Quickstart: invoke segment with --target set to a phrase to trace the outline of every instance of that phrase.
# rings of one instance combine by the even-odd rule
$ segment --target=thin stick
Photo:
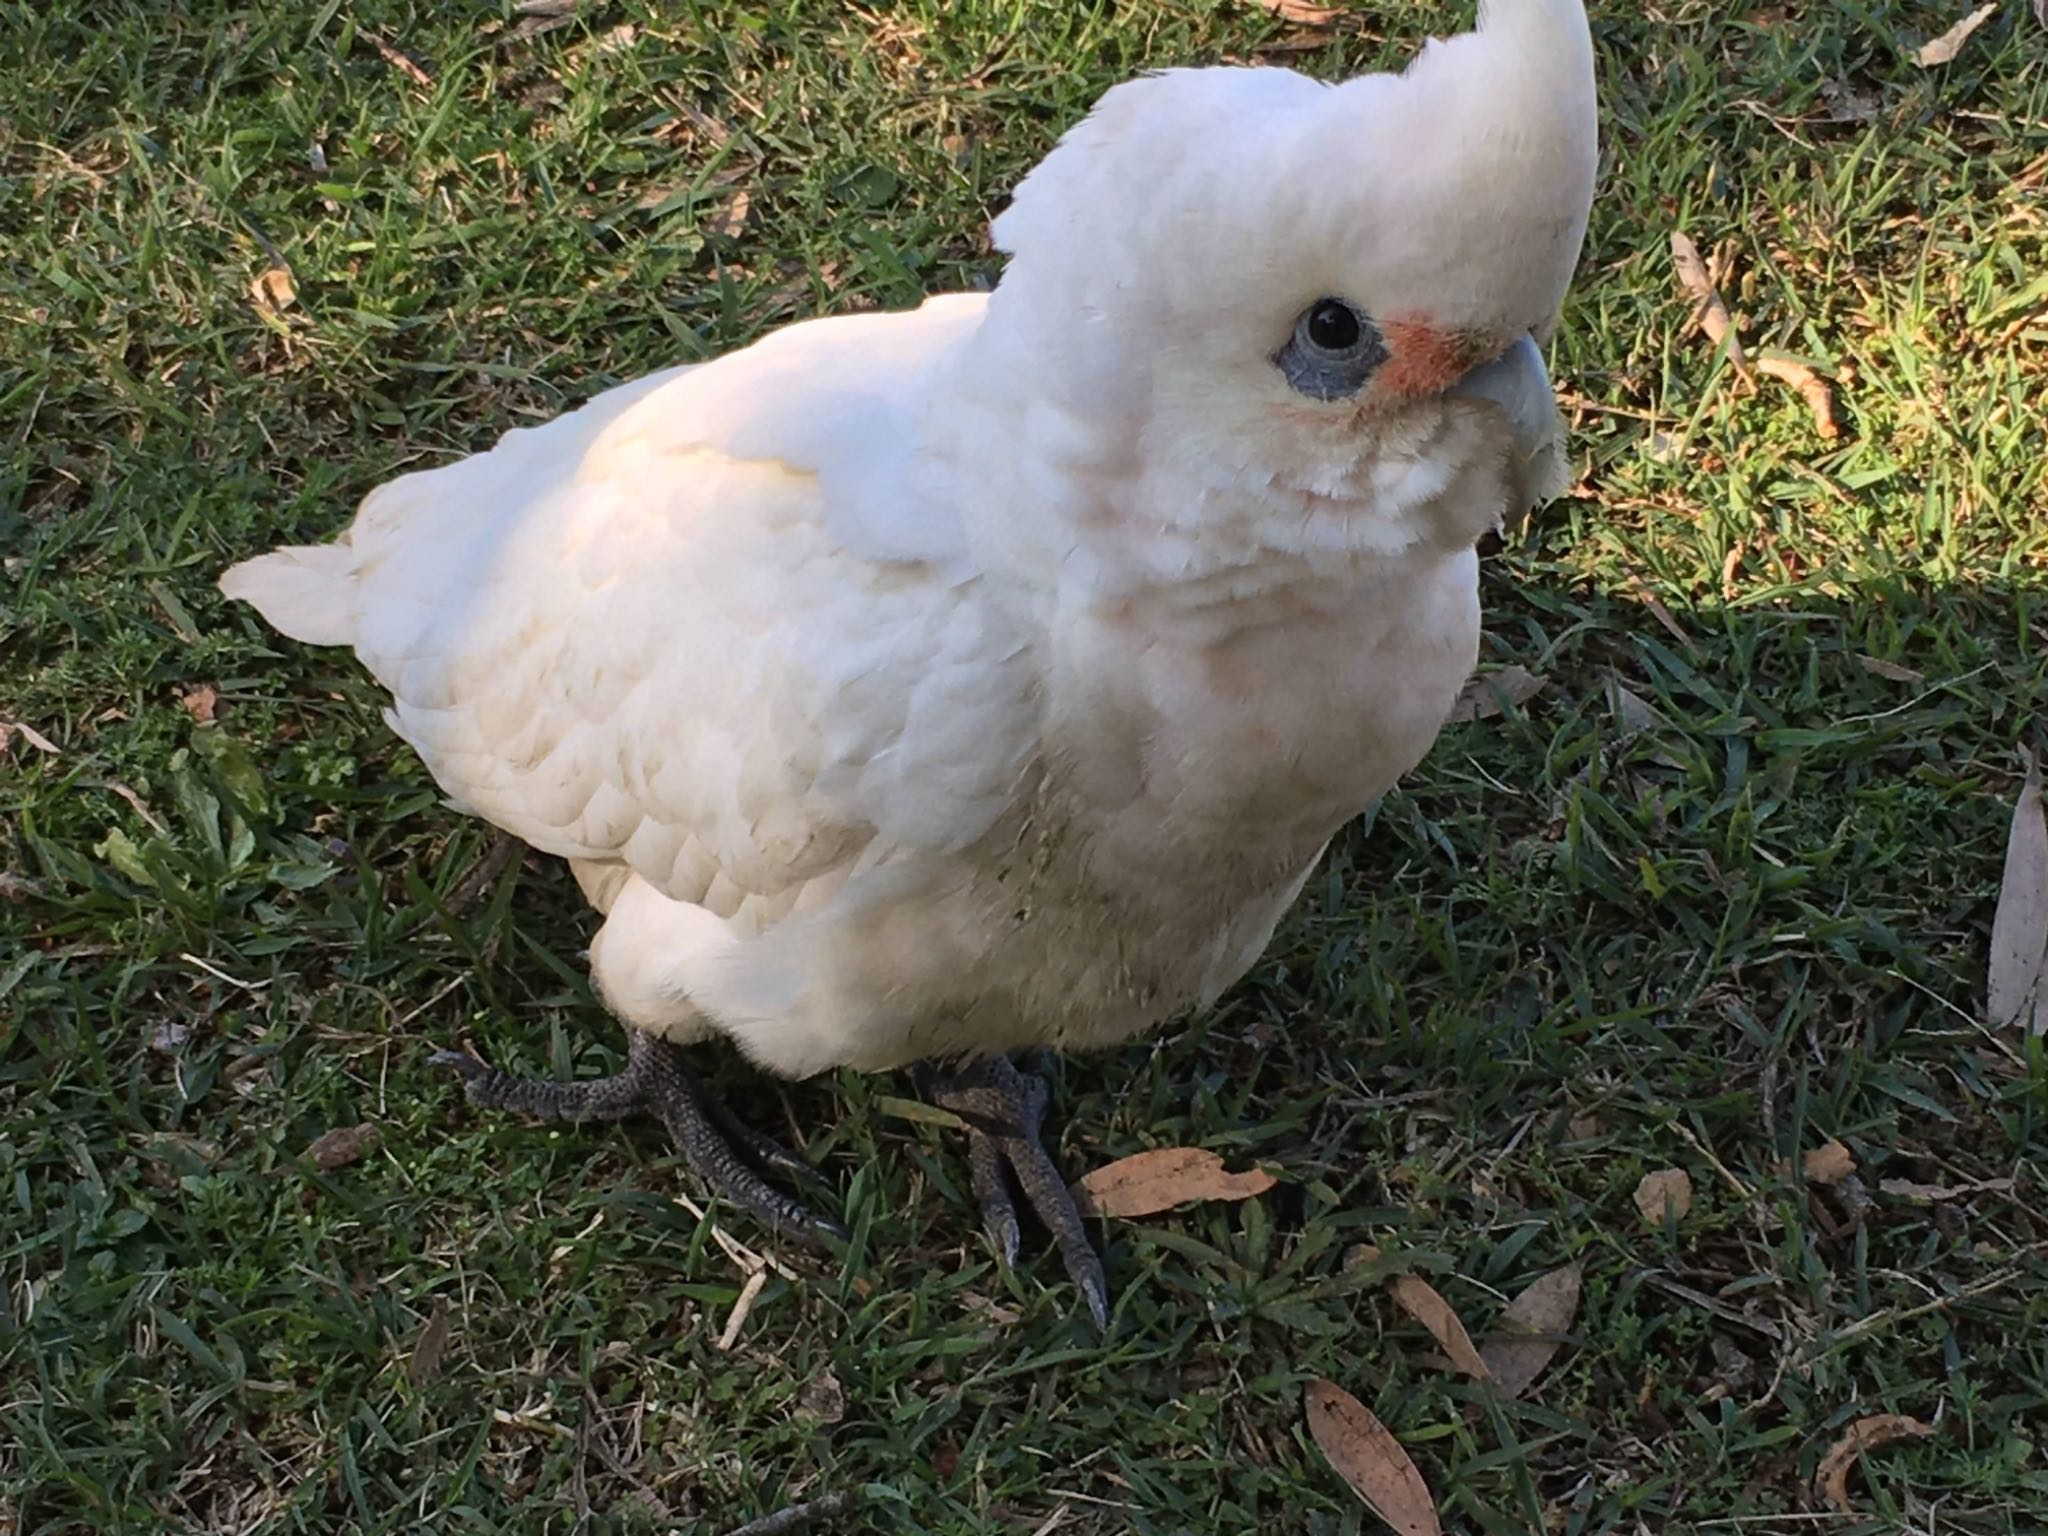
[[[726,1536],[788,1536],[812,1526],[823,1520],[851,1512],[857,1501],[857,1494],[847,1491],[841,1491],[816,1500],[794,1505],[731,1530]]]

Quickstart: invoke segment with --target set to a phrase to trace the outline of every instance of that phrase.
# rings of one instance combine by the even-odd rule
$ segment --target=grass
[[[1450,730],[1422,771],[1339,844],[1266,961],[1216,1010],[1106,1059],[1065,1063],[1058,1121],[1071,1170],[1148,1146],[1195,1143],[1286,1170],[1265,1198],[1103,1229],[1119,1310],[1108,1341],[1089,1338],[1048,1253],[1006,1279],[974,1230],[958,1141],[895,1110],[904,1084],[849,1076],[781,1089],[720,1058],[709,1069],[750,1114],[805,1141],[858,1229],[854,1261],[766,1282],[730,1351],[717,1346],[743,1282],[654,1133],[551,1129],[471,1115],[425,1056],[464,1036],[508,1064],[597,1072],[620,1057],[579,962],[590,926],[562,869],[498,863],[380,725],[373,692],[342,656],[281,644],[211,589],[230,558],[337,528],[361,492],[666,362],[720,352],[782,322],[986,279],[985,220],[1021,172],[1104,86],[1144,66],[1249,57],[1299,38],[1250,5],[602,3],[547,31],[491,5],[0,4],[0,718],[22,723],[0,756],[0,865],[0,1528],[28,1532],[716,1532],[805,1497],[860,1492],[848,1533],[1351,1533],[1375,1527],[1302,1430],[1302,1387],[1327,1375],[1366,1401],[1415,1454],[1456,1531],[2038,1531],[2048,1524],[2048,1067],[2041,1048],[1974,1023],[2007,818],[2047,678],[2048,54],[2013,0],[1940,70],[1911,55],[1961,11],[1920,5],[1599,7],[1609,167],[1553,370],[1573,400],[1581,485],[1488,563],[1489,660],[1548,680],[1524,707]],[[1586,1294],[1570,1343],[1529,1401],[1503,1403],[1429,1365],[1430,1340],[1388,1301],[1386,1271],[1423,1273],[1480,1330],[1506,1296],[1565,1261],[1584,1265]],[[1688,328],[1666,251],[1674,224],[1733,256],[1730,301],[1773,343],[1837,372],[1847,433],[1826,443],[1789,389],[1746,391]],[[1322,75],[1379,63],[1467,14],[1388,0],[1329,43],[1276,57]],[[1850,1420],[1886,1410],[1934,1421],[1937,1434],[1870,1454],[1844,1518],[1816,1502],[1810,1479]],[[1689,1170],[1693,1210],[1651,1230],[1630,1201],[1644,1172]],[[1796,1159],[1831,1135],[1857,1158],[1857,1191],[1806,1186]],[[323,1130],[368,1122],[380,1140],[359,1163],[321,1172],[305,1151]],[[265,314],[248,290],[275,255],[296,277],[297,304]],[[1962,1191],[1935,1205],[1883,1190],[1889,1179]]]

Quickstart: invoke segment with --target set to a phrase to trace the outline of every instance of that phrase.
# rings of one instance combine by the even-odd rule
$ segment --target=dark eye
[[[1308,312],[1305,329],[1307,338],[1318,349],[1334,352],[1346,351],[1357,344],[1362,334],[1361,318],[1347,305],[1337,300],[1322,300]]]
[[[1388,355],[1377,328],[1362,309],[1343,298],[1327,297],[1318,300],[1298,317],[1292,335],[1275,360],[1292,388],[1317,400],[1335,400],[1356,394]]]

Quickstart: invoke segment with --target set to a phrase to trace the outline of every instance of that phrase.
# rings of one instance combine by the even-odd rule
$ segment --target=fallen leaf
[[[1382,1250],[1376,1245],[1368,1243],[1360,1243],[1353,1246],[1347,1250],[1343,1258],[1343,1268],[1347,1271],[1375,1262],[1382,1257]]]
[[[1429,1331],[1443,1349],[1454,1367],[1464,1374],[1483,1381],[1488,1375],[1488,1367],[1471,1342],[1468,1332],[1450,1304],[1431,1286],[1417,1277],[1404,1275],[1393,1280],[1391,1290],[1395,1300],[1411,1317]]]
[[[1673,230],[1670,237],[1670,248],[1681,289],[1695,301],[1693,320],[1717,348],[1725,345],[1731,366],[1746,382],[1750,378],[1746,357],[1734,329],[1731,316],[1694,241],[1682,231]]]
[[[211,686],[202,684],[180,695],[179,703],[195,722],[203,724],[212,723],[215,719],[217,704],[217,693]]]
[[[386,62],[404,73],[418,85],[430,87],[434,84],[434,76],[410,56],[368,29],[362,29],[359,34],[365,38]]]
[[[1894,681],[1917,684],[1925,681],[1925,674],[1912,668],[1869,655],[1859,654],[1857,660],[1866,671],[1876,676]]]
[[[751,198],[747,190],[741,188],[718,210],[705,220],[703,227],[705,233],[726,238],[737,237],[744,228],[751,207]]]
[[[421,1386],[438,1376],[447,1341],[450,1310],[445,1301],[437,1301],[432,1312],[422,1327],[407,1364],[406,1373],[409,1383],[415,1387]]]
[[[1310,27],[1327,27],[1342,19],[1344,12],[1302,0],[1254,0],[1259,7],[1282,20],[1298,25]]]
[[[1512,665],[1494,672],[1470,678],[1455,700],[1446,719],[1447,724],[1464,723],[1502,715],[1510,705],[1518,706],[1534,698],[1547,684],[1547,679],[1518,665]]]
[[[825,1424],[838,1424],[844,1420],[846,1413],[846,1397],[842,1383],[828,1368],[820,1375],[811,1379],[800,1392],[797,1404],[799,1411]]]
[[[1955,58],[1968,38],[1997,12],[1999,6],[1995,3],[1981,6],[1939,36],[1923,44],[1915,55],[1915,62],[1924,67],[1937,66],[1949,62]]]
[[[161,836],[168,836],[168,830],[164,823],[153,813],[147,804],[133,788],[117,781],[108,780],[105,787],[127,803],[149,827]]]
[[[260,272],[250,285],[250,297],[260,311],[273,316],[292,306],[297,300],[295,284],[288,270],[282,266],[273,265]]]
[[[1693,320],[1716,347],[1725,346],[1731,365],[1743,382],[1753,387],[1756,372],[1774,377],[1796,389],[1807,402],[1819,436],[1830,441],[1841,434],[1834,412],[1832,392],[1826,380],[1811,366],[1783,351],[1761,350],[1753,359],[1745,355],[1729,312],[1695,243],[1681,231],[1673,231],[1670,242],[1674,265],[1683,291],[1695,301]]]
[[[326,1131],[307,1147],[306,1156],[320,1171],[331,1172],[355,1163],[375,1147],[378,1139],[378,1129],[371,1123],[363,1123],[350,1127],[338,1127]]]
[[[1311,1435],[1334,1469],[1382,1521],[1402,1536],[1440,1536],[1441,1528],[1431,1494],[1418,1469],[1388,1429],[1356,1399],[1328,1380],[1317,1380],[1305,1390],[1305,1412]]]
[[[1871,93],[1848,81],[1831,79],[1821,82],[1820,91],[1829,106],[1828,121],[1840,123],[1869,123],[1876,119],[1879,109],[1878,99]]]
[[[1933,1426],[1907,1415],[1880,1414],[1857,1420],[1823,1457],[1816,1475],[1816,1482],[1824,1498],[1837,1511],[1844,1514],[1854,1513],[1847,1488],[1848,1473],[1864,1451],[1902,1439],[1928,1437],[1935,1432]]]
[[[1682,1169],[1671,1168],[1652,1172],[1644,1176],[1634,1191],[1634,1202],[1644,1222],[1652,1228],[1663,1228],[1668,1210],[1672,1221],[1682,1220],[1692,1206],[1693,1188],[1689,1175]]]
[[[2026,778],[2012,816],[1999,898],[1993,921],[1988,971],[1987,1014],[1992,1026],[2012,1025],[2030,1017],[2036,1034],[2048,1029],[2048,998],[2042,998],[2044,970],[2048,970],[2048,821],[2044,815],[2038,762],[2030,754]]]
[[[1804,1176],[1811,1182],[1831,1186],[1857,1171],[1853,1155],[1846,1146],[1837,1140],[1831,1139],[1822,1145],[1806,1152],[1802,1160]]]
[[[1881,1179],[1878,1186],[1881,1193],[1917,1203],[1940,1204],[1962,1199],[1977,1193],[2012,1193],[2017,1186],[2012,1178],[1995,1178],[1952,1186],[1938,1185],[1902,1179]]]
[[[1479,1352],[1497,1391],[1509,1398],[1519,1397],[1534,1383],[1556,1354],[1575,1317],[1581,1295],[1581,1271],[1578,1265],[1569,1265],[1539,1278],[1514,1298],[1500,1316],[1498,1330],[1483,1345]]]
[[[0,721],[0,748],[4,748],[10,734],[18,734],[33,747],[47,755],[60,755],[58,747],[41,733],[25,723],[17,721]]]
[[[1840,437],[1840,427],[1835,415],[1832,390],[1827,380],[1810,365],[1791,355],[1774,349],[1761,349],[1754,355],[1753,365],[1756,372],[1778,379],[1796,389],[1805,400],[1813,417],[1817,434],[1826,441]]]
[[[1187,1202],[1203,1200],[1242,1200],[1266,1192],[1277,1181],[1259,1168],[1236,1174],[1227,1172],[1219,1155],[1199,1148],[1161,1148],[1133,1155],[1090,1171],[1072,1188],[1081,1212],[1114,1217],[1135,1217],[1155,1214]]]

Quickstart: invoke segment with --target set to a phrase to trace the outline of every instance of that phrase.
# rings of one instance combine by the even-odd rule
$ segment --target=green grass
[[[909,300],[992,273],[984,223],[1020,173],[1104,86],[1144,66],[1251,57],[1291,35],[1248,4],[614,4],[534,36],[487,5],[0,4],[0,718],[34,726],[0,755],[0,1529],[53,1532],[716,1532],[803,1497],[865,1489],[850,1533],[1348,1533],[1377,1528],[1304,1438],[1301,1388],[1328,1375],[1369,1403],[1413,1451],[1460,1532],[2040,1531],[2048,1521],[2048,1070],[2041,1048],[1974,1024],[2009,807],[2048,674],[2048,40],[2013,0],[1942,70],[1910,56],[1959,6],[1599,7],[1609,166],[1553,371],[1574,400],[1580,487],[1488,563],[1489,657],[1549,679],[1524,709],[1449,731],[1423,770],[1339,845],[1267,960],[1217,1010],[1109,1058],[1064,1064],[1058,1123],[1068,1168],[1176,1142],[1272,1161],[1286,1182],[1262,1200],[1104,1229],[1119,1311],[1108,1342],[1090,1339],[1048,1253],[1006,1281],[975,1230],[957,1139],[891,1110],[906,1084],[851,1076],[780,1089],[721,1057],[709,1069],[751,1115],[806,1142],[858,1227],[855,1262],[768,1281],[731,1352],[715,1347],[744,1275],[674,1196],[695,1191],[650,1130],[550,1129],[472,1115],[425,1056],[465,1036],[504,1063],[594,1072],[619,1059],[578,957],[590,926],[565,872],[539,859],[470,880],[489,838],[446,810],[345,657],[282,644],[211,588],[232,557],[337,529],[362,491],[666,362],[718,353],[792,317]],[[1580,1261],[1587,1291],[1572,1341],[1529,1401],[1502,1405],[1426,1363],[1432,1344],[1343,1253],[1361,1240],[1431,1279],[1478,1330],[1535,1274]],[[1687,325],[1666,252],[1673,223],[1735,256],[1729,292],[1751,335],[1841,371],[1845,437],[1827,444],[1789,389],[1745,393]],[[1819,1519],[1810,1478],[1847,1422],[1883,1410],[1934,1420],[1936,1436],[1874,1452],[1852,1483],[1863,1519]],[[1332,44],[1281,57],[1320,74],[1373,65],[1469,13],[1389,0]],[[1786,1166],[1829,1134],[1854,1149],[1867,1201],[1809,1189]],[[1699,1200],[1673,1230],[1645,1229],[1630,1192],[1661,1166],[1687,1168]],[[320,1131],[367,1120],[381,1141],[362,1162],[323,1174],[303,1154]],[[298,305],[266,318],[247,293],[274,248],[296,277]],[[1880,1180],[2015,1182],[1932,1207],[1881,1192]],[[432,73],[421,85],[376,52],[371,30]],[[202,685],[219,695],[211,726],[179,703]],[[1617,714],[1616,682],[1659,715]]]

